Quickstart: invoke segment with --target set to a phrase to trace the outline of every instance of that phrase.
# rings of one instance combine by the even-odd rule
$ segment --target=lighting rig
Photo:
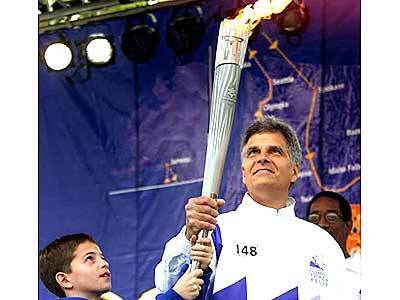
[[[160,35],[156,17],[151,12],[157,9],[180,6],[185,7],[185,14],[176,14],[174,19],[167,25],[168,44],[175,51],[194,51],[200,40],[205,28],[199,28],[199,23],[203,24],[202,16],[200,7],[190,8],[191,4],[199,0],[92,0],[39,0],[38,6],[39,22],[39,35],[51,32],[60,32],[64,29],[75,29],[87,24],[115,18],[127,17],[125,32],[121,36],[121,47],[124,54],[131,60],[137,63],[146,63],[155,52],[160,40]],[[113,36],[101,32],[89,35],[84,41],[75,42],[69,41],[60,33],[58,38],[47,45],[41,52],[41,58],[49,71],[62,71],[74,66],[74,56],[79,55],[79,60],[84,61],[86,66],[102,67],[114,63],[115,53],[115,48]],[[179,39],[183,34],[185,38],[188,34],[193,36],[194,41],[189,45],[182,46],[182,41]],[[128,16],[137,15],[139,20],[134,24]],[[194,31],[181,26],[195,26]],[[181,43],[176,46],[171,43]]]
[[[158,21],[152,11],[162,8],[172,7],[172,15],[164,26],[167,44],[173,51],[178,58],[193,53],[199,46],[205,31],[205,22],[202,8],[198,0],[39,0],[38,6],[39,22],[39,35],[51,32],[59,32],[58,37],[41,50],[41,58],[49,71],[63,71],[74,66],[74,56],[79,62],[78,66],[86,66],[103,67],[114,63],[116,49],[113,36],[102,32],[95,32],[82,41],[68,41],[62,33],[63,29],[75,29],[87,24],[115,18],[126,17],[125,31],[120,38],[122,51],[127,58],[136,63],[145,63],[154,55],[160,42],[160,33]],[[280,33],[286,35],[289,45],[298,46],[302,40],[302,34],[309,24],[310,16],[303,0],[293,0],[283,12],[272,17],[273,22],[279,27]],[[240,5],[244,5],[251,0],[241,0]],[[232,3],[233,9],[237,9],[237,3]],[[130,17],[135,14],[135,18]]]

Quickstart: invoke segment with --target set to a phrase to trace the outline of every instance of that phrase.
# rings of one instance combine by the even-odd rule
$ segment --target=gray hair
[[[242,160],[244,156],[244,149],[249,140],[253,135],[261,133],[281,133],[285,137],[287,144],[291,161],[300,166],[302,159],[302,150],[295,131],[289,124],[280,119],[273,116],[265,116],[263,119],[254,121],[246,130],[241,146]]]

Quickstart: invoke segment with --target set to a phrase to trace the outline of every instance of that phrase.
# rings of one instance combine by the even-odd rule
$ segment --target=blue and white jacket
[[[295,199],[289,198],[286,207],[279,210],[260,205],[246,193],[242,202],[236,210],[217,216],[218,225],[212,234],[212,240],[215,254],[209,268],[213,270],[208,289],[207,300],[218,300],[222,299],[233,300],[264,300],[268,299],[291,300],[314,300],[318,299],[341,300],[349,299],[343,282],[345,271],[345,262],[343,254],[337,242],[324,230],[315,225],[296,217],[294,211]],[[159,290],[165,292],[176,282],[179,271],[182,265],[189,262],[190,245],[185,236],[185,227],[179,234],[167,242],[161,262],[157,266],[155,272],[155,284]]]

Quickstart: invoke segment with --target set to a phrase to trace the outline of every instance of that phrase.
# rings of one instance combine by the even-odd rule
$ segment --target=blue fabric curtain
[[[81,69],[77,45],[73,46],[74,66],[62,72],[49,72],[41,61],[39,65],[39,248],[43,247],[57,236],[78,232],[88,232],[98,241],[110,263],[113,276],[113,290],[127,299],[134,299],[143,291],[153,286],[154,268],[161,256],[165,242],[179,231],[184,222],[184,206],[188,198],[200,194],[204,166],[208,120],[209,71],[213,66],[218,28],[218,5],[203,3],[206,28],[201,44],[194,54],[183,59],[175,56],[166,43],[165,28],[172,15],[172,8],[155,11],[162,38],[156,53],[146,64],[134,64],[123,55],[120,45],[125,23],[124,18],[62,31],[67,40],[78,43],[92,33],[101,32],[113,36],[115,48],[115,64],[102,68]],[[299,46],[291,46],[273,22],[263,22],[249,44],[249,50],[258,51],[247,57],[242,75],[230,147],[228,153],[220,195],[228,201],[222,211],[228,211],[237,207],[245,190],[241,178],[239,145],[242,131],[253,120],[262,100],[266,98],[270,90],[267,74],[272,80],[272,98],[262,106],[261,113],[275,115],[289,121],[297,131],[306,157],[306,133],[309,125],[309,146],[316,172],[312,171],[308,159],[303,161],[301,177],[290,192],[297,200],[296,213],[303,218],[306,202],[320,189],[317,178],[326,188],[343,189],[342,194],[353,204],[360,203],[360,150],[360,1],[329,1],[311,0],[306,2],[310,9],[310,23]],[[38,51],[43,52],[46,46],[59,38],[59,32],[40,35]],[[268,49],[270,45],[263,33],[277,41],[280,48],[301,73],[297,72],[277,51]],[[313,94],[308,82],[319,89],[315,96],[315,105],[311,119],[309,117]],[[40,283],[39,298],[45,300],[53,298]]]

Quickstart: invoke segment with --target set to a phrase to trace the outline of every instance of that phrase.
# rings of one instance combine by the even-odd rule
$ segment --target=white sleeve
[[[342,251],[340,247],[334,239],[330,235],[326,245],[327,252],[329,256],[329,268],[330,272],[328,288],[328,292],[325,297],[321,297],[322,300],[326,299],[333,300],[339,299],[343,300],[347,300],[352,299],[349,292],[346,288],[345,259]]]
[[[180,232],[166,243],[161,261],[157,265],[155,269],[155,285],[158,290],[162,292],[165,292],[175,284],[179,278],[179,274],[181,269],[184,264],[190,264],[190,254],[191,244],[186,238],[185,234],[186,226],[183,226]],[[211,240],[214,252],[211,262],[209,266],[212,270],[212,274],[210,277],[211,288],[215,276],[216,262],[215,248],[212,238]],[[211,234],[209,234],[209,235],[211,239]]]
[[[311,247],[312,258],[307,254],[305,267],[306,267],[304,278],[301,279],[301,289],[299,289],[299,299],[341,300],[349,300],[349,296],[344,286],[343,281],[345,278],[345,259],[342,250],[338,244],[328,232],[318,227],[313,228],[314,234],[310,235],[308,240],[307,236],[304,244],[312,246]]]
[[[161,260],[158,264],[155,269],[155,284],[156,288],[162,292],[165,292],[174,285],[179,278],[178,277],[181,268],[185,263],[188,264],[190,263],[190,242],[186,239],[185,232],[185,225],[178,234],[167,242],[165,246],[163,255]]]

